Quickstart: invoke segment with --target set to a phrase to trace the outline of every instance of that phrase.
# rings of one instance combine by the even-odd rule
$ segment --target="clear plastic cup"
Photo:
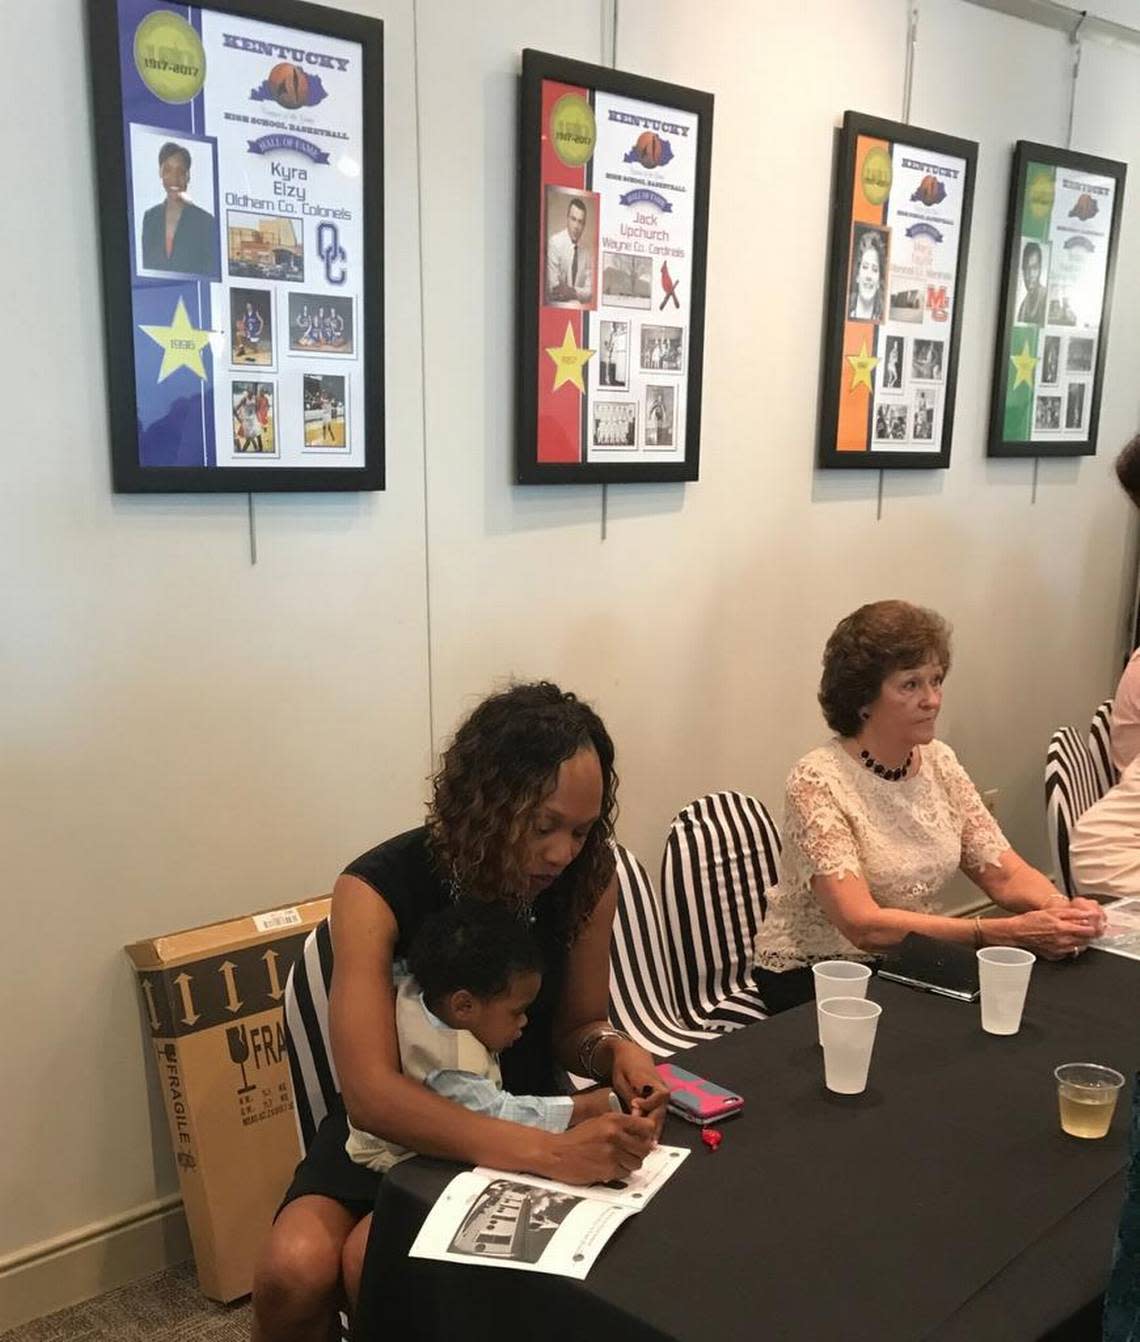
[[[822,1032],[819,1024],[818,1009],[819,1003],[830,998],[865,998],[871,971],[869,966],[857,962],[841,960],[829,960],[813,964],[812,969],[817,1010],[817,1042],[822,1042]]]
[[[844,997],[824,1000],[817,1005],[824,1059],[825,1083],[828,1089],[838,1094],[858,1094],[865,1090],[873,1045],[882,1008],[879,1004],[862,998]]]
[[[1018,1032],[1031,973],[1036,957],[1029,951],[1011,947],[989,947],[976,951],[979,970],[981,1009],[981,1022],[983,1031],[997,1035],[1012,1035]]]
[[[1126,1079],[1118,1071],[1101,1065],[1088,1063],[1074,1063],[1057,1067],[1054,1073],[1057,1083],[1061,1128],[1069,1135],[1085,1139],[1103,1138],[1109,1130],[1119,1095]]]

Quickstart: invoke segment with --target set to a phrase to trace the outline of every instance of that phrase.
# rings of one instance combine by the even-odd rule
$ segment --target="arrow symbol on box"
[[[234,963],[227,960],[220,965],[219,970],[223,977],[226,989],[227,1009],[232,1013],[236,1013],[243,1005],[238,997],[234,975],[236,967]]]
[[[274,950],[268,949],[261,958],[265,961],[270,985],[269,996],[273,999],[279,1001],[283,996],[283,990],[280,984],[277,967],[278,955]]]
[[[192,1026],[201,1016],[195,1012],[190,989],[191,976],[184,972],[175,977],[174,981],[178,986],[182,1001],[184,1013],[181,1021],[188,1026]]]
[[[146,1000],[148,1018],[152,1030],[157,1032],[161,1026],[158,1018],[154,999],[152,982],[148,979],[143,979],[141,983],[142,991]]]

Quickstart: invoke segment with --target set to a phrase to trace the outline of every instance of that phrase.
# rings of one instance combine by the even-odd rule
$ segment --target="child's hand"
[[[578,1092],[573,1098],[573,1108],[569,1126],[572,1126],[589,1118],[597,1117],[611,1112],[611,1097],[614,1093],[609,1087],[595,1087],[588,1090]]]

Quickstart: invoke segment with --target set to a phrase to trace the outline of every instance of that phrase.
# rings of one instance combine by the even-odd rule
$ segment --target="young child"
[[[556,1132],[610,1110],[612,1091],[601,1087],[569,1096],[515,1096],[503,1090],[497,1055],[519,1038],[541,984],[541,956],[528,925],[505,906],[468,900],[453,904],[425,922],[407,955],[410,975],[399,982],[396,1000],[396,1025],[402,1071],[435,1091],[479,1113]],[[352,1160],[382,1172],[416,1153],[350,1126],[346,1149]]]

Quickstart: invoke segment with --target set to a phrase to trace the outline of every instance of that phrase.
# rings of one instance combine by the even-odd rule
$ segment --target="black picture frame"
[[[208,0],[192,9],[271,24],[312,38],[317,49],[321,38],[340,38],[361,48],[361,278],[356,287],[355,341],[364,340],[363,358],[351,376],[361,378],[362,394],[353,403],[356,420],[352,435],[364,444],[362,465],[191,465],[144,464],[136,378],[134,289],[146,252],[137,248],[130,194],[128,137],[137,127],[125,117],[120,57],[124,49],[119,0],[87,0],[86,15],[97,170],[113,489],[118,493],[291,492],[383,490],[385,483],[383,110],[383,24],[378,20],[298,0]],[[210,352],[210,378],[199,392],[204,426],[208,398],[233,395],[230,379],[256,381],[258,374],[231,367],[233,360]],[[325,400],[343,392],[343,403],[332,402],[340,413],[345,450],[349,444],[349,387],[342,367],[329,362],[328,375],[334,385]],[[222,282],[227,278],[226,227],[220,227],[218,274],[197,276]],[[302,451],[310,441],[305,426],[306,398],[325,389],[306,387],[295,395],[301,409]],[[218,189],[216,148],[213,203],[219,212],[227,208]],[[278,308],[278,337],[285,338],[280,316],[289,291],[282,285]],[[300,240],[319,223],[303,221]],[[311,370],[290,368],[291,375],[304,377]],[[156,3],[152,11],[169,8]]]
[[[953,429],[957,371],[978,149],[973,141],[848,110],[839,134],[832,208],[817,465],[825,469],[937,469],[949,466]],[[879,267],[879,291],[869,302],[871,315],[859,316],[852,253],[864,232],[878,235],[864,251],[875,251]],[[897,341],[892,359],[917,370],[920,353],[925,375],[911,391],[903,374],[899,374],[898,396],[882,385],[878,369],[886,364],[890,341]],[[904,207],[892,214],[891,190],[915,183]],[[900,225],[887,225],[890,218],[911,219],[898,240],[890,237]],[[924,163],[923,154],[937,155],[962,164]],[[905,275],[899,257],[903,238],[910,244]],[[946,333],[932,320],[949,305]],[[886,146],[869,167],[865,161],[874,147]],[[949,245],[950,227],[957,231],[957,246]],[[915,446],[929,434],[930,448]],[[857,198],[856,163],[861,165]],[[862,368],[848,363],[852,358],[862,360]],[[866,384],[867,397],[856,396]],[[920,256],[919,239],[928,256]]]
[[[1059,457],[1093,455],[1096,450],[1113,285],[1127,170],[1125,163],[1028,141],[1016,142],[1010,180],[987,452],[989,457]],[[1103,250],[1102,283],[1071,284],[1092,261]],[[1028,265],[1036,264],[1036,304],[1028,289]],[[1068,299],[1068,289],[1080,290],[1076,308]]]
[[[518,207],[517,327],[519,346],[516,412],[515,480],[522,485],[697,480],[699,473],[700,425],[709,192],[714,100],[711,94],[529,49],[523,51],[520,99],[520,187]],[[588,157],[555,177],[544,174],[544,87],[562,84],[591,107],[590,125],[599,97],[651,104],[665,115],[629,121],[629,163],[620,186],[611,185],[605,202],[594,178],[596,138],[587,143]],[[583,192],[594,247],[591,297],[577,299],[567,283],[548,284],[553,236],[544,234],[544,191],[558,207],[567,199],[567,219],[575,206],[573,193]],[[565,316],[575,358],[597,343],[588,357],[600,371],[586,371],[573,416],[568,398],[555,406],[560,448],[567,459],[550,460],[548,400],[559,366],[547,362],[548,330]],[[645,218],[657,216],[647,231],[667,234],[669,251],[630,251],[607,267],[600,218],[628,205],[611,198],[623,192],[646,201]],[[609,325],[611,342],[622,326],[624,382],[611,352],[607,384],[600,360],[602,325]],[[693,174],[656,188],[653,173],[673,162]],[[633,460],[635,449],[660,457],[676,451],[675,460]],[[694,158],[687,160],[693,118],[696,123]],[[691,233],[680,227],[680,211],[691,216]],[[644,379],[660,369],[656,386]],[[581,185],[569,180],[581,170]],[[612,128],[621,117],[602,123]]]

